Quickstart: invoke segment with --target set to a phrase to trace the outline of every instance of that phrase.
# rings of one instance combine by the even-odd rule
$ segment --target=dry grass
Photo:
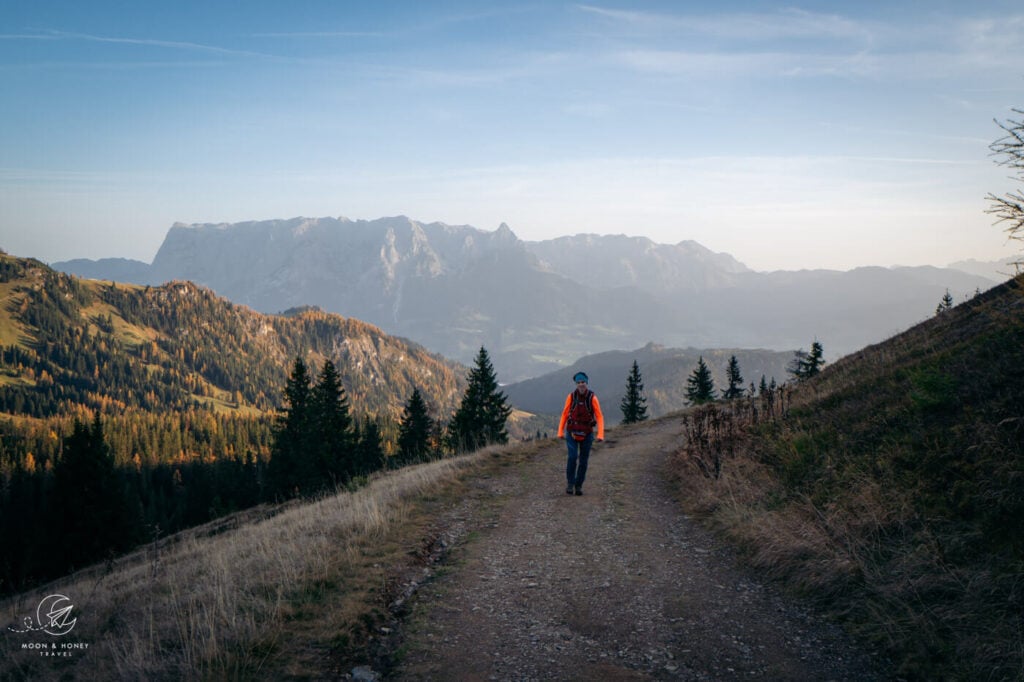
[[[687,428],[674,467],[686,507],[740,547],[755,567],[819,601],[871,644],[890,653],[900,674],[908,679],[989,680],[1024,679],[1024,544],[1018,530],[1024,521],[1024,415],[1024,278],[1018,278],[903,334],[841,360],[791,394],[772,420],[758,403],[692,409],[683,415]]]
[[[386,609],[384,587],[389,566],[409,555],[410,546],[422,541],[424,519],[418,517],[418,504],[458,487],[461,480],[507,450],[492,448],[470,455],[427,463],[379,476],[357,492],[343,492],[306,504],[288,506],[269,518],[241,524],[237,529],[219,532],[226,523],[182,533],[171,543],[150,546],[105,567],[95,567],[2,604],[8,623],[20,623],[46,594],[61,592],[75,604],[78,623],[65,638],[90,644],[87,653],[54,662],[17,649],[20,641],[34,636],[7,634],[0,670],[0,679],[38,679],[68,675],[92,679],[184,680],[191,679],[273,679],[290,675],[303,656],[322,656],[358,645]],[[33,642],[51,639],[41,633]]]

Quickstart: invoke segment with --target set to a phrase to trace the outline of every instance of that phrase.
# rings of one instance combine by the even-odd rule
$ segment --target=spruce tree
[[[285,411],[277,420],[271,457],[268,466],[268,490],[271,498],[286,498],[301,493],[300,484],[311,477],[308,471],[311,458],[304,456],[311,443],[309,438],[311,415],[311,379],[307,366],[301,358],[297,356],[284,391]]]
[[[687,381],[687,389],[686,394],[687,398],[692,404],[697,405],[713,401],[715,398],[715,391],[713,382],[710,371],[701,355],[697,366]]]
[[[358,434],[358,442],[355,449],[356,453],[354,474],[358,476],[366,476],[382,468],[385,460],[380,426],[367,415],[364,419],[363,425]]]
[[[643,395],[644,386],[642,380],[637,361],[634,359],[627,381],[627,389],[620,406],[623,414],[623,423],[628,424],[640,422],[647,419],[646,399]]]
[[[347,397],[338,372],[334,364],[327,359],[310,394],[310,451],[303,455],[315,457],[313,468],[304,468],[312,477],[305,486],[310,492],[332,485],[343,484],[356,473],[355,442]]]
[[[723,394],[724,398],[730,400],[744,396],[743,379],[740,372],[738,361],[735,355],[732,355],[728,364],[726,374],[728,385],[727,389]]]
[[[823,358],[823,348],[821,343],[816,340],[812,343],[810,354],[801,350],[794,353],[795,356],[786,370],[791,374],[799,381],[803,381],[811,378],[819,373],[822,365],[826,362]]]
[[[403,411],[403,415],[399,426],[397,464],[401,466],[413,462],[424,461],[429,457],[431,448],[430,440],[434,425],[428,413],[427,406],[417,387],[413,392],[406,404]]]
[[[51,549],[51,557],[62,569],[75,568],[109,557],[131,546],[140,529],[141,521],[130,514],[125,492],[115,467],[114,456],[105,439],[101,419],[97,411],[90,428],[78,420],[74,421],[72,434],[64,440],[62,455],[55,466],[53,500],[51,521],[48,529],[56,546]]]
[[[457,452],[469,452],[494,443],[506,443],[508,439],[505,425],[512,408],[507,405],[505,395],[500,391],[494,370],[486,350],[482,345],[475,361],[475,367],[471,369],[468,375],[468,386],[460,404],[449,425],[447,441],[450,448]]]
[[[947,288],[936,309],[936,315],[941,314],[953,308],[954,303],[953,298]]]

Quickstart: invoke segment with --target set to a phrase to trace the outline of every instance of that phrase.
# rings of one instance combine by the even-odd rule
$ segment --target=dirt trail
[[[388,680],[741,680],[878,680],[875,658],[851,645],[838,628],[821,621],[735,562],[732,553],[681,513],[663,473],[667,458],[680,436],[679,420],[666,419],[641,427],[611,430],[608,442],[595,445],[582,498],[564,494],[564,443],[557,441],[531,461],[500,476],[483,481],[498,504],[496,520],[455,552],[453,566],[417,593],[413,614],[402,627],[403,646]]]

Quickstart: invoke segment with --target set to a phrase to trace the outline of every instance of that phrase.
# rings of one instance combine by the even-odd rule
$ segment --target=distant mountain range
[[[81,260],[53,263],[55,269],[84,277],[154,285],[173,280],[191,280],[233,301],[270,314],[306,304],[369,322],[392,334],[411,339],[435,352],[468,364],[481,346],[486,346],[503,383],[539,376],[587,355],[614,349],[637,348],[651,341],[675,347],[797,349],[820,339],[829,357],[837,357],[892,335],[931,315],[947,288],[957,302],[998,282],[1000,278],[948,268],[920,267],[754,272],[728,254],[715,253],[690,240],[667,246],[642,237],[579,235],[538,242],[520,241],[506,224],[491,233],[473,227],[419,222],[400,216],[369,221],[340,218],[301,218],[229,224],[173,225],[151,264],[121,259]]]

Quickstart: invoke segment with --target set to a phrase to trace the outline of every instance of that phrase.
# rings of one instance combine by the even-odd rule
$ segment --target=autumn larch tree
[[[1006,134],[991,144],[990,149],[996,158],[996,164],[1012,169],[1015,173],[1017,182],[1024,182],[1024,120],[1014,120],[1010,119],[1005,122],[995,121]],[[991,205],[987,212],[996,216],[996,223],[1007,223],[1006,231],[1010,239],[1024,240],[1024,192],[1019,190],[1000,196],[989,194],[988,198]],[[1014,109],[1016,114],[1024,114],[1024,110]],[[1016,264],[1019,270],[1023,262],[1019,260]]]

